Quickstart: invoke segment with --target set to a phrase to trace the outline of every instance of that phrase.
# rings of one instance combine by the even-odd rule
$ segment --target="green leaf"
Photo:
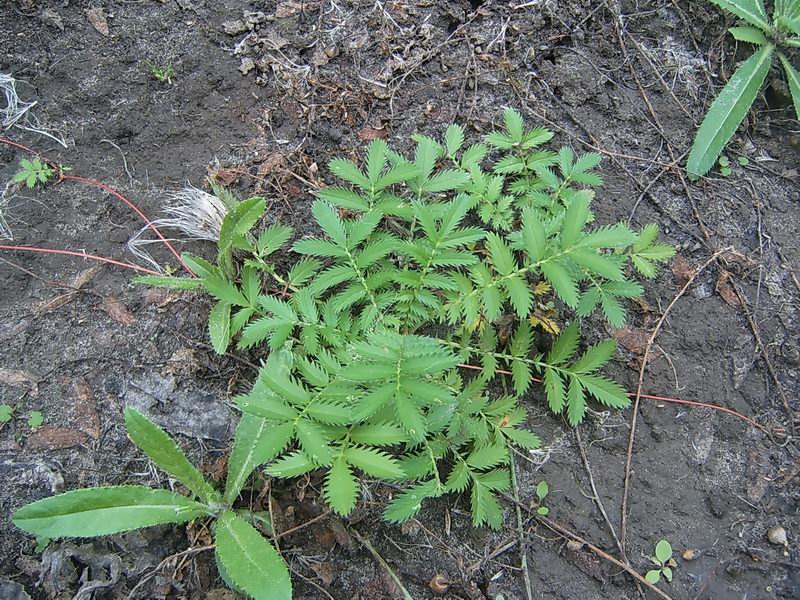
[[[330,464],[333,457],[332,450],[328,442],[327,437],[319,425],[307,419],[299,419],[296,424],[296,435],[301,447],[306,455],[319,465],[323,466]]]
[[[579,321],[573,321],[569,326],[565,328],[556,340],[546,358],[547,364],[556,365],[563,362],[573,355],[576,351],[579,339]]]
[[[30,429],[35,431],[37,429],[41,427],[44,422],[44,416],[42,412],[38,411],[32,411],[29,416],[28,422],[27,422]]]
[[[733,135],[753,103],[769,71],[774,45],[768,44],[757,51],[738,68],[710,107],[697,133],[688,159],[687,168],[690,174],[700,177],[711,169],[724,147]]]
[[[508,460],[508,451],[501,439],[499,443],[476,447],[466,459],[467,464],[474,469],[482,470],[494,467]]]
[[[768,39],[760,29],[753,27],[730,27],[728,30],[736,40],[759,45],[763,45],[769,43]]]
[[[279,424],[250,414],[243,414],[238,425],[228,465],[228,471],[224,499],[227,503],[233,502],[239,494],[247,479],[256,467],[272,459],[285,449],[293,437],[294,429],[292,423],[283,423]]]
[[[472,490],[471,497],[471,504],[473,520],[473,524],[476,528],[485,525],[498,530],[502,524],[502,510],[498,501],[491,489],[475,480]]]
[[[381,451],[369,448],[350,446],[344,450],[343,455],[347,462],[362,471],[368,475],[385,479],[396,479],[404,477],[405,473],[395,459],[389,455]]]
[[[130,438],[162,471],[175,478],[192,491],[202,502],[209,503],[219,499],[219,494],[205,479],[195,466],[191,464],[184,453],[167,433],[134,408],[126,407],[124,414],[125,425]]]
[[[301,451],[296,451],[286,456],[282,457],[276,461],[266,469],[266,473],[270,476],[284,478],[296,477],[319,468],[306,454]]]
[[[549,491],[549,487],[546,481],[542,479],[536,487],[535,492],[537,497],[540,502],[548,495]]]
[[[582,386],[593,396],[604,405],[616,408],[624,408],[630,405],[630,399],[625,389],[617,383],[597,376],[589,375],[581,375],[579,379]]]
[[[290,239],[294,232],[292,228],[286,225],[274,224],[266,228],[258,237],[257,246],[260,256],[265,257],[273,253],[285,245],[288,240]]]
[[[522,232],[522,236],[526,251],[532,261],[537,262],[543,258],[546,246],[546,235],[544,226],[536,211],[527,207],[523,212],[522,218],[523,222]]]
[[[227,350],[231,336],[231,305],[226,302],[217,302],[210,312],[208,324],[209,334],[213,348],[217,354],[224,354]]]
[[[658,583],[660,579],[660,569],[654,569],[648,571],[645,575],[645,580],[649,583],[654,585]]]
[[[12,420],[13,413],[13,407],[7,404],[0,404],[0,423],[6,423]]]
[[[312,206],[312,212],[317,222],[329,238],[338,246],[342,248],[346,247],[346,234],[343,223],[332,206],[326,202],[317,199]],[[296,243],[295,248],[298,248]]]
[[[339,514],[345,516],[351,513],[356,504],[359,488],[359,484],[351,469],[344,457],[340,456],[333,462],[325,480],[324,493],[325,499],[333,510]]]
[[[329,164],[329,168],[332,173],[338,177],[347,181],[366,191],[371,190],[371,184],[368,178],[360,171],[356,165],[349,161],[344,159],[332,159]]]
[[[357,443],[375,446],[388,446],[403,443],[408,441],[408,436],[402,428],[395,424],[391,423],[373,423],[357,425],[350,429],[350,439]]]
[[[579,300],[577,283],[563,266],[554,260],[550,260],[541,264],[541,269],[543,274],[552,285],[557,294],[569,307],[574,308],[577,306]]]
[[[250,230],[261,218],[264,212],[266,204],[263,198],[258,197],[254,197],[241,202],[228,212],[222,222],[218,244],[219,255],[223,256],[230,250],[237,237],[245,236]]]
[[[670,543],[667,540],[663,539],[656,543],[655,550],[655,558],[663,564],[667,563],[672,557],[673,551]]]
[[[668,582],[672,582],[673,578],[673,572],[671,568],[666,566],[662,568],[662,573],[665,578]]]
[[[462,146],[464,142],[464,130],[460,125],[452,124],[447,129],[445,135],[445,146],[448,157],[454,157],[458,151]]]
[[[510,138],[516,142],[522,142],[524,131],[524,122],[520,113],[511,107],[507,107],[504,111],[504,119],[506,130]]]
[[[233,588],[257,600],[291,600],[292,594],[291,580],[285,563],[273,546],[249,523],[231,511],[224,511],[217,520],[214,529],[215,556],[221,572]]]
[[[52,538],[73,537],[93,537],[112,534],[167,523],[182,523],[211,513],[205,505],[169,491],[138,486],[116,486],[83,489],[69,492],[34,502],[19,509],[13,514],[12,521],[17,527],[35,535]]]
[[[401,523],[407,521],[418,513],[425,499],[435,497],[441,494],[438,482],[434,479],[416,484],[397,496],[392,500],[384,513],[384,520],[391,523]]]
[[[586,409],[586,404],[582,386],[577,377],[570,376],[567,391],[567,418],[570,425],[574,426],[580,423],[584,416]]]
[[[800,120],[800,73],[790,64],[788,60],[782,53],[778,55],[786,73],[788,83],[794,106],[797,119]]]
[[[608,362],[615,353],[617,346],[616,340],[612,339],[608,339],[602,341],[588,349],[579,360],[574,363],[570,370],[576,373],[590,373],[596,370]]]
[[[561,412],[566,402],[566,390],[562,378],[556,370],[549,367],[545,369],[544,382],[546,394],[549,406],[552,411],[557,414]]]
[[[748,22],[764,31],[771,31],[771,26],[764,7],[762,0],[711,0],[711,2]]]

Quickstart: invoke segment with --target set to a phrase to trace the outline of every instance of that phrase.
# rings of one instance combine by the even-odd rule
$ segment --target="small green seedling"
[[[737,162],[738,162],[740,166],[745,167],[749,165],[750,161],[747,157],[740,155],[738,156],[737,157]]]
[[[549,487],[546,481],[542,480],[537,486],[535,491],[537,498],[537,514],[543,516],[547,516],[549,513],[549,507],[542,505],[549,492]]]
[[[7,404],[0,404],[0,424],[9,422],[12,420],[14,411],[13,407]]]
[[[168,65],[164,67],[148,63],[150,74],[157,80],[162,83],[172,84],[172,79],[175,75],[175,71],[172,65]]]
[[[36,545],[34,550],[38,555],[44,552],[50,544],[51,540],[50,538],[43,536],[37,536],[36,539]]]
[[[38,411],[31,411],[28,421],[28,424],[32,431],[35,431],[41,427],[44,422],[44,417],[42,412]]]
[[[13,180],[16,183],[25,184],[27,188],[32,189],[38,184],[44,184],[54,177],[56,171],[37,157],[31,160],[25,159],[20,160],[20,170],[14,175]]]
[[[732,170],[730,164],[730,160],[725,155],[721,155],[718,162],[720,169],[720,173],[723,177],[727,177],[732,174]]]
[[[668,582],[672,582],[673,576],[673,568],[677,565],[672,557],[673,551],[670,543],[663,539],[656,543],[654,556],[650,557],[651,562],[658,568],[650,570],[646,573],[645,578],[650,584],[658,584],[662,575]]]

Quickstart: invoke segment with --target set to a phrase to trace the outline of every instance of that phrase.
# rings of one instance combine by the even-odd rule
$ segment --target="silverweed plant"
[[[615,341],[604,340],[579,352],[581,319],[598,310],[616,328],[626,322],[624,300],[644,293],[634,275],[651,278],[674,250],[658,242],[655,224],[634,233],[626,224],[598,225],[590,207],[602,178],[594,171],[600,155],[544,148],[553,133],[541,128],[527,129],[517,111],[506,109],[504,130],[490,133],[483,142],[466,146],[463,128],[452,124],[441,142],[418,134],[413,156],[405,157],[377,139],[368,145],[363,167],[344,159],[332,160],[329,170],[344,183],[321,189],[311,208],[320,235],[297,238],[292,228],[279,224],[260,229],[266,201],[250,197],[229,210],[221,226],[216,261],[183,255],[198,278],[142,277],[141,283],[184,289],[202,289],[215,299],[207,327],[215,351],[225,353],[233,346],[268,353],[250,390],[234,399],[242,414],[232,447],[225,491],[203,490],[213,502],[181,516],[231,515],[240,491],[253,470],[262,465],[268,477],[291,478],[319,471],[325,500],[336,514],[347,515],[357,506],[362,478],[384,481],[394,492],[383,516],[396,524],[416,516],[425,501],[449,493],[469,492],[473,525],[500,528],[503,516],[498,493],[510,488],[509,453],[512,447],[537,449],[541,440],[525,427],[527,412],[519,400],[529,392],[534,378],[541,378],[548,408],[574,425],[583,420],[590,400],[611,408],[625,408],[630,402],[623,387],[599,373],[615,352]],[[81,517],[59,508],[58,496],[38,504],[48,520],[71,519],[77,527],[43,531],[34,523],[16,519],[27,531],[45,536],[80,534]],[[276,597],[242,580],[229,551],[220,556],[221,571],[232,586],[258,598]],[[292,258],[289,270],[279,270],[275,258],[289,247]],[[125,495],[104,502],[110,514]],[[104,487],[87,493],[105,497]],[[243,516],[238,527],[250,527]],[[89,527],[82,535],[98,534]]]

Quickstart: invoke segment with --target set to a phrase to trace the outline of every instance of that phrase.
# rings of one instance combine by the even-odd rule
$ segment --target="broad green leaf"
[[[763,45],[769,43],[768,39],[760,29],[753,27],[732,27],[728,30],[736,40],[759,45]]]
[[[221,514],[214,527],[215,556],[218,564],[233,588],[257,600],[291,600],[292,596],[291,580],[285,563],[273,546],[249,523],[231,511],[226,511]]]
[[[231,305],[226,302],[217,302],[210,312],[208,323],[209,334],[213,349],[218,354],[224,354],[227,350],[231,336]]]
[[[660,578],[660,570],[656,569],[646,571],[645,578],[647,582],[655,585],[659,582]]]
[[[655,558],[664,564],[672,558],[673,551],[670,543],[666,540],[662,539],[656,544],[655,549]]]
[[[175,478],[187,487],[203,502],[210,503],[219,499],[219,494],[205,479],[195,466],[191,464],[184,453],[167,433],[134,408],[126,407],[124,414],[124,418],[128,436],[162,471]]]
[[[774,45],[768,44],[757,51],[738,68],[709,109],[696,135],[687,163],[687,169],[690,174],[700,177],[712,168],[724,147],[733,135],[752,105],[769,71]]]
[[[535,492],[537,497],[540,502],[548,495],[549,491],[549,487],[546,481],[542,479],[536,487]]]
[[[762,0],[711,0],[711,2],[748,22],[764,31],[770,31],[771,26],[764,7]]]
[[[788,83],[794,106],[797,119],[800,120],[800,73],[791,65],[786,57],[781,53],[779,57],[786,73]]]
[[[114,486],[82,489],[47,498],[24,506],[13,514],[12,521],[17,527],[35,535],[51,538],[74,537],[93,537],[112,534],[167,523],[181,523],[210,514],[210,510],[205,505],[169,491],[138,486]]]

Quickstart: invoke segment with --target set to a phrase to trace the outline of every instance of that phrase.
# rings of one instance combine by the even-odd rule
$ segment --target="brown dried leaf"
[[[98,415],[96,402],[91,389],[87,382],[82,379],[74,380],[73,387],[75,399],[73,407],[73,413],[76,419],[76,425],[78,429],[93,439],[98,439],[100,435],[100,420]]]
[[[384,126],[380,128],[373,128],[368,126],[360,130],[357,135],[358,138],[363,141],[371,141],[377,139],[386,139],[389,134],[388,129]]]
[[[87,435],[81,431],[73,429],[46,425],[38,429],[30,434],[27,441],[26,448],[37,450],[49,450],[69,448],[85,443],[87,440]]]
[[[695,273],[696,269],[690,262],[680,255],[676,255],[671,261],[670,268],[677,281],[679,286],[683,288]]]
[[[336,575],[336,570],[331,562],[324,562],[320,563],[313,563],[310,568],[314,571],[325,586],[330,586]]]
[[[85,11],[86,17],[98,33],[106,37],[108,37],[110,33],[107,17],[102,7],[94,7]]]
[[[38,392],[38,387],[39,377],[29,371],[0,368],[0,384],[7,385],[13,387],[29,387],[32,396],[36,396]]]
[[[102,310],[108,314],[114,321],[127,326],[132,324],[135,322],[135,318],[121,302],[114,296],[106,296],[101,305]]]
[[[643,355],[646,349],[649,338],[649,334],[645,330],[636,328],[625,327],[621,329],[617,329],[612,332],[612,336],[625,348],[632,353],[639,355]]]
[[[723,270],[720,274],[716,283],[716,290],[727,304],[734,307],[740,306],[740,301],[730,281],[731,277],[730,272]]]

